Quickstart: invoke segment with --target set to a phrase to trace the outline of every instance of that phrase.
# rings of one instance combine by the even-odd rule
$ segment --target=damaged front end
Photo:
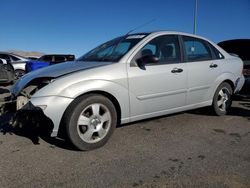
[[[55,79],[46,77],[47,78],[37,78],[28,83],[25,87],[21,89],[17,96],[15,96],[12,92],[12,96],[15,106],[16,104],[16,112],[14,116],[11,125],[12,123],[13,128],[25,130],[25,132],[29,132],[32,130],[33,134],[37,135],[40,134],[49,136],[52,132],[53,128],[53,123],[44,113],[42,108],[38,106],[34,106],[31,102],[30,100],[33,95],[38,91],[47,85],[51,83]]]
[[[54,78],[44,77],[46,78],[37,78],[28,83],[18,94],[17,96],[13,96],[16,98],[16,109],[18,110],[22,109],[26,109],[26,110],[33,107],[30,103],[29,105],[29,100],[37,91],[54,81]]]

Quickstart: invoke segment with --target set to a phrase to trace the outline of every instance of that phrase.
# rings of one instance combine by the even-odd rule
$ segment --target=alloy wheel
[[[79,136],[84,142],[89,143],[96,143],[103,139],[107,134],[108,133],[111,126],[111,113],[108,108],[104,105],[99,103],[95,103],[86,107],[81,113],[78,119],[77,124],[77,131]]]
[[[219,110],[224,111],[226,111],[228,106],[229,106],[230,98],[230,94],[229,90],[225,87],[223,87],[219,92],[218,94],[217,103]]]

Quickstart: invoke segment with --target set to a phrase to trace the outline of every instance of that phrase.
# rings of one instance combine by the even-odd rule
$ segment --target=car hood
[[[11,91],[13,95],[17,96],[20,91],[31,81],[37,78],[55,78],[66,75],[71,73],[80,71],[92,68],[103,66],[111,64],[111,62],[91,62],[75,61],[71,61],[69,62],[61,63],[54,65],[49,66],[44,68],[33,71],[25,75],[12,87]]]

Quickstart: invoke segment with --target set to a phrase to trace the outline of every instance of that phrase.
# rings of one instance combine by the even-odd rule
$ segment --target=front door
[[[187,74],[186,63],[183,63],[182,61],[178,36],[172,35],[163,35],[155,38],[145,45],[135,56],[130,64],[128,64],[128,76],[130,96],[131,120],[138,120],[144,118],[152,117],[165,114],[169,112],[178,111],[178,108],[186,105],[187,79]],[[155,63],[147,63],[147,64],[138,66],[137,60],[146,56],[154,56],[160,59]]]

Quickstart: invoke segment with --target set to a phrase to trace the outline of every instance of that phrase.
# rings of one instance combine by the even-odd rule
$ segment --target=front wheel
[[[74,100],[73,102],[66,111],[65,115],[64,122],[66,128],[66,132],[71,143],[77,148],[81,150],[90,150],[98,148],[104,145],[108,140],[112,134],[116,126],[117,122],[117,113],[115,107],[111,101],[105,97],[101,95],[95,94],[91,94],[89,95],[85,95]]]
[[[227,114],[228,111],[231,106],[232,102],[232,88],[228,83],[224,82],[218,87],[216,91],[213,99],[213,103],[212,106],[214,111],[216,115],[221,116]]]

